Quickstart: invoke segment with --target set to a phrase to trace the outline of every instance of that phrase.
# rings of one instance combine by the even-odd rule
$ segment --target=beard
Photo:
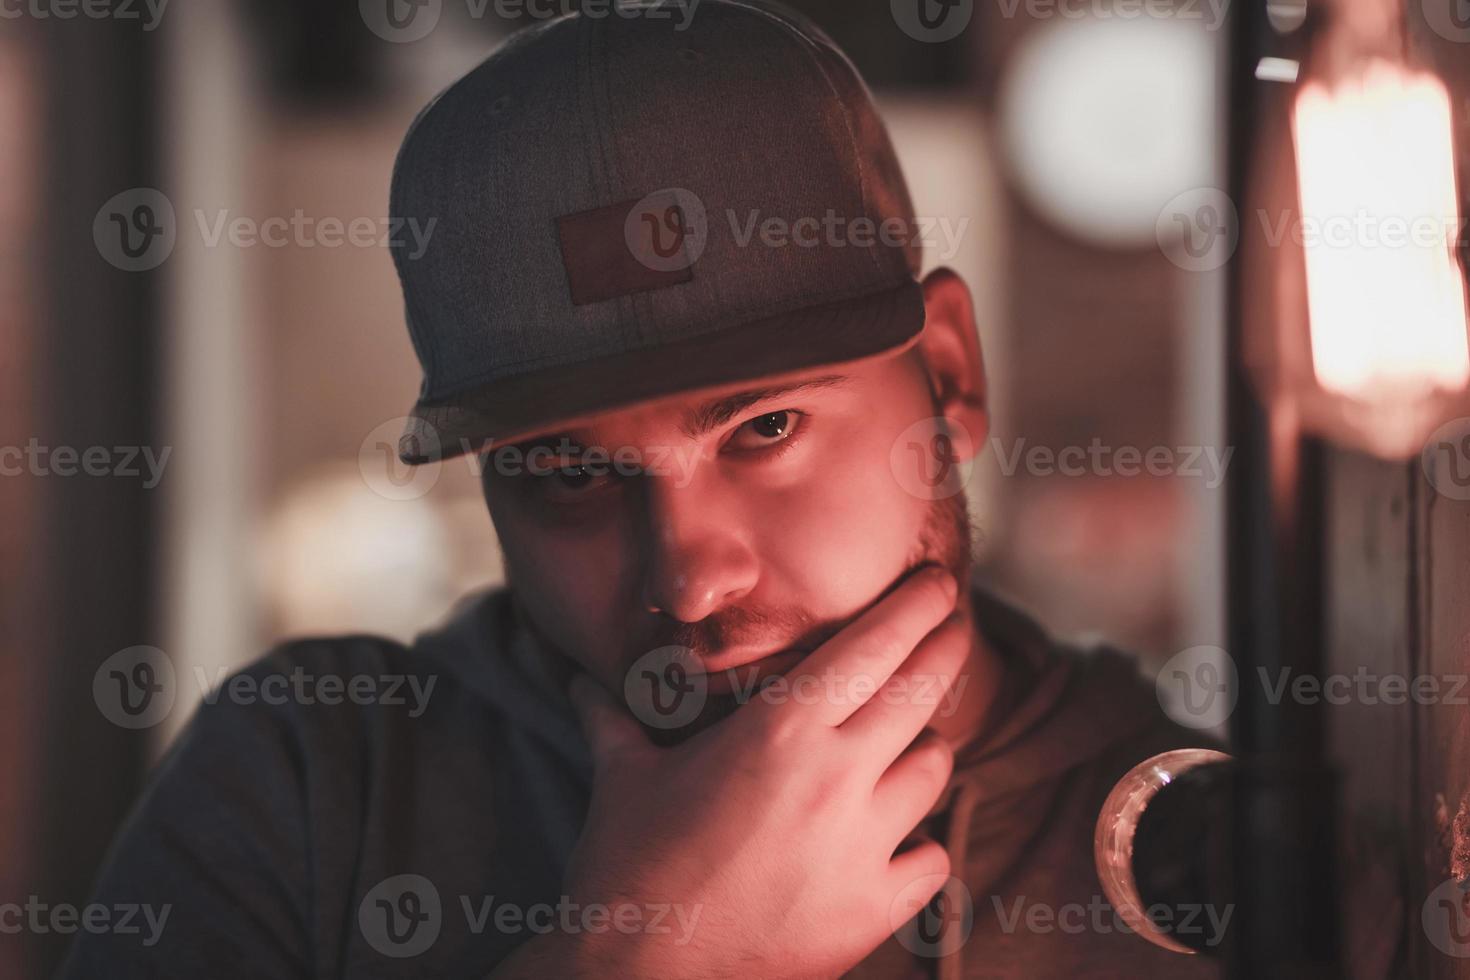
[[[959,584],[962,595],[966,594],[973,553],[973,529],[964,492],[930,502],[914,546],[905,562],[904,570],[867,606],[848,617],[820,622],[806,610],[795,608],[778,609],[731,606],[692,624],[668,620],[642,644],[624,650],[620,661],[626,671],[645,652],[660,647],[682,647],[697,657],[711,657],[727,647],[741,644],[768,647],[772,638],[780,638],[780,649],[811,653],[891,592],[918,567],[934,563],[949,570]],[[745,685],[746,693],[708,693],[697,714],[688,722],[672,728],[652,725],[631,711],[652,742],[661,745],[679,744],[730,715],[749,699],[745,694],[759,688]],[[546,666],[553,683],[564,685],[579,668],[578,661],[559,648],[518,602],[514,603],[518,619],[548,654]],[[506,582],[514,596],[512,567],[506,563]],[[613,688],[613,697],[626,704],[625,691]]]
[[[906,560],[904,571],[866,607],[853,615],[835,620],[819,621],[802,609],[762,609],[731,606],[694,623],[670,622],[638,649],[625,651],[623,663],[632,664],[643,652],[660,647],[682,647],[697,659],[711,658],[725,648],[738,645],[770,646],[772,637],[781,637],[780,648],[809,654],[846,627],[892,591],[918,567],[935,563],[951,572],[965,594],[973,552],[973,530],[963,492],[930,503],[914,547]],[[677,745],[727,717],[745,703],[760,684],[776,678],[776,673],[757,678],[759,667],[739,668],[752,674],[742,693],[708,693],[694,719],[673,728],[660,728],[639,720],[650,739],[658,745]]]

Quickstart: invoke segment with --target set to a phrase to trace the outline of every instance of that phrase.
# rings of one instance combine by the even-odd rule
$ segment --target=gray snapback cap
[[[421,463],[544,432],[578,417],[666,395],[855,360],[906,346],[922,330],[924,314],[911,204],[891,143],[864,84],[847,58],[811,23],[779,6],[753,0],[703,0],[683,5],[688,18],[625,9],[601,17],[573,14],[520,31],[418,114],[400,149],[392,182],[390,214],[434,227],[421,254],[394,246],[409,330],[425,377],[398,450],[405,463]]]

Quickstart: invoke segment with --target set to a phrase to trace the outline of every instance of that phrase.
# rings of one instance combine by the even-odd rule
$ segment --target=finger
[[[944,568],[929,566],[913,574],[872,607],[811,654],[790,676],[792,685],[811,683],[827,690],[853,690],[852,680],[862,678],[867,694],[829,698],[818,704],[819,721],[832,726],[841,724],[887,680],[921,640],[954,609],[958,588],[955,578]],[[783,705],[783,710],[808,710],[796,700]]]
[[[943,738],[932,732],[926,732],[911,744],[887,770],[875,786],[873,794],[873,808],[882,826],[880,832],[895,848],[910,835],[932,809],[946,789],[953,770],[954,758],[952,749]]]
[[[885,888],[892,897],[890,925],[895,931],[911,919],[943,888],[951,871],[950,858],[945,848],[935,841],[926,839],[896,855],[889,863]]]
[[[623,756],[650,748],[651,744],[643,731],[629,713],[597,682],[584,672],[578,672],[572,679],[568,687],[568,695],[591,749],[595,767],[601,771],[614,756]]]
[[[881,770],[886,768],[932,720],[967,662],[973,640],[971,628],[964,616],[953,614],[921,641],[917,648],[872,697],[841,726],[843,732],[866,742],[862,754]]]

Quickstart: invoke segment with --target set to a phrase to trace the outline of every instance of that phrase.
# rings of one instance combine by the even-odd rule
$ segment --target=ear
[[[913,350],[925,369],[940,412],[959,433],[968,433],[969,439],[955,438],[954,445],[964,458],[971,458],[985,442],[989,421],[983,359],[970,291],[961,278],[949,268],[939,268],[931,272],[922,282],[926,312],[925,326]]]

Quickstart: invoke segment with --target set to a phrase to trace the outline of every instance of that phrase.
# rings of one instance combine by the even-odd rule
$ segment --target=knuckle
[[[756,727],[757,747],[767,752],[779,755],[791,751],[792,747],[803,738],[805,727],[802,716],[796,712],[781,710],[764,711]]]
[[[899,656],[907,651],[906,639],[900,630],[891,623],[884,622],[876,624],[870,629],[865,646],[874,657],[885,660]]]
[[[927,612],[936,619],[955,606],[955,599],[948,589],[945,577],[938,575],[924,575],[922,588],[918,590],[917,598]]]
[[[818,812],[839,804],[848,798],[853,781],[851,773],[840,769],[825,769],[810,776],[806,783],[805,792],[808,802],[807,808],[809,812]]]
[[[933,576],[929,580],[926,590],[927,597],[932,609],[939,613],[949,609],[954,605],[954,601],[943,579],[937,576]]]
[[[932,848],[931,869],[930,873],[948,875],[951,871],[951,860],[948,851],[937,843],[933,843]]]

